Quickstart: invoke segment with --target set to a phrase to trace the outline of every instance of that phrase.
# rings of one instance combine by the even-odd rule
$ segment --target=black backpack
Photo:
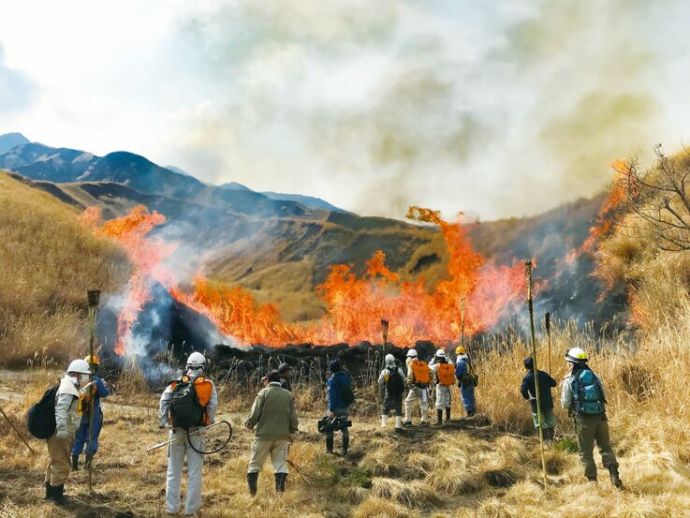
[[[55,402],[59,384],[56,384],[50,388],[43,394],[42,398],[29,409],[27,416],[27,427],[31,435],[39,439],[46,439],[52,436],[56,431],[55,408]]]
[[[404,393],[404,381],[397,367],[392,369],[389,369],[389,376],[386,382],[386,390],[388,395],[392,397],[396,397]]]
[[[199,426],[203,424],[205,410],[199,402],[196,393],[193,382],[187,379],[176,380],[172,395],[169,413],[173,428],[177,428],[188,429],[195,426]]]

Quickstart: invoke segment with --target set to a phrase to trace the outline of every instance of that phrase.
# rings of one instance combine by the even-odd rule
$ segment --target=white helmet
[[[391,354],[387,354],[384,360],[386,365],[393,366],[395,365],[395,357]]]
[[[188,356],[186,367],[192,369],[199,369],[204,367],[206,363],[206,359],[202,353],[198,352],[193,352]]]
[[[446,354],[444,350],[442,349],[440,349],[436,351],[435,356],[439,358],[446,358]]]
[[[83,359],[76,359],[71,362],[67,370],[68,373],[91,374],[90,368],[88,363]]]
[[[585,363],[589,360],[587,354],[582,348],[576,347],[568,350],[565,356],[566,360],[570,363],[577,364]]]
[[[417,358],[418,356],[416,349],[412,348],[413,349],[409,349],[406,355],[409,358]]]

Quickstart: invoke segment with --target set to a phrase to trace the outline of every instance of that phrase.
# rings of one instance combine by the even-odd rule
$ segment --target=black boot
[[[85,466],[83,466],[87,469],[90,469],[91,467],[94,455],[95,454],[86,454],[85,459]]]
[[[44,483],[45,487],[45,499],[48,500],[52,499],[53,490],[48,481],[47,481]]]
[[[349,437],[343,437],[342,444],[342,455],[343,457],[347,456],[349,445]]]
[[[447,408],[446,409],[446,421],[450,421],[451,413],[451,408],[449,407]]]
[[[441,409],[437,409],[437,420],[436,424],[439,425],[443,424],[442,423],[443,414],[443,410]]]
[[[285,491],[285,487],[286,481],[288,474],[286,473],[276,473],[275,476],[275,487],[277,492],[283,492]]]
[[[330,436],[326,436],[326,447],[327,453],[332,454],[333,454],[334,438]]]
[[[256,495],[258,488],[258,480],[259,472],[253,473],[247,473],[247,480],[250,496],[254,497]]]
[[[51,500],[60,506],[64,506],[69,503],[67,499],[64,495],[64,484],[54,486],[48,486],[46,489],[47,499]]]
[[[79,456],[78,454],[76,455],[72,455],[71,459],[72,459],[71,469],[76,472],[79,468]]]
[[[612,485],[618,490],[622,490],[623,488],[623,484],[620,478],[618,471],[618,467],[616,466],[610,466],[609,469],[610,477]]]

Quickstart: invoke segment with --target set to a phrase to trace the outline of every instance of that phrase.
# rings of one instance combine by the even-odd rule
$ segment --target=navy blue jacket
[[[554,407],[551,391],[552,387],[556,387],[557,383],[550,375],[543,371],[539,370],[538,375],[541,404],[541,411],[551,411]],[[533,413],[537,411],[536,402],[536,394],[534,382],[534,374],[530,369],[523,379],[520,391],[523,398],[530,401]]]
[[[352,382],[350,375],[344,371],[338,371],[331,376],[327,381],[328,407],[329,411],[333,411],[337,409],[345,409],[347,407],[340,397],[340,392],[342,388],[351,386]]]

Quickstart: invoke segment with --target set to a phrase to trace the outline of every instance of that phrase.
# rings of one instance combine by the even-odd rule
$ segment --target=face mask
[[[86,385],[89,381],[89,375],[85,374],[80,374],[79,377],[79,385],[82,386]]]

